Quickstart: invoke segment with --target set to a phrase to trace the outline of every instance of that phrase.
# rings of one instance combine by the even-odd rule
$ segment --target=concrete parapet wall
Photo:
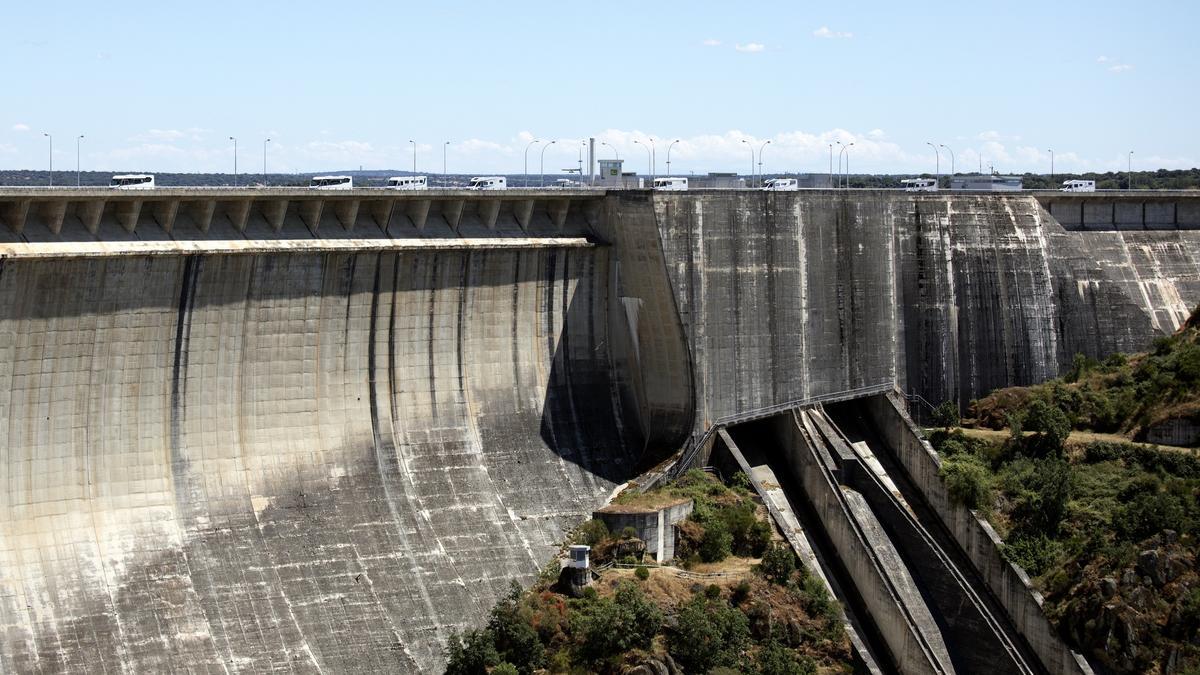
[[[896,454],[896,458],[914,485],[919,489],[928,505],[947,527],[1048,671],[1053,674],[1072,675],[1091,674],[1092,670],[1082,656],[1071,651],[1061,640],[1042,611],[1042,598],[1031,586],[1024,571],[1007,561],[1001,553],[1002,541],[988,524],[968,509],[952,501],[940,476],[940,460],[928,443],[924,441],[893,396],[875,396],[863,403],[877,429]]]

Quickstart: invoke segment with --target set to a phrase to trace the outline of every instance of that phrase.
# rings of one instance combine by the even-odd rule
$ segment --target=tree
[[[1071,422],[1065,413],[1059,408],[1039,399],[1034,399],[1026,410],[1023,421],[1023,430],[1035,433],[1034,437],[1025,440],[1024,447],[1028,453],[1035,457],[1062,457],[1065,442],[1071,432]]]
[[[577,639],[577,649],[582,658],[590,662],[595,662],[618,656],[630,649],[648,647],[651,641],[661,628],[663,623],[662,613],[645,595],[637,585],[627,582],[621,584],[612,598],[602,598],[585,604],[573,615],[572,630]]]
[[[936,426],[944,427],[948,429],[959,425],[960,421],[959,411],[957,403],[951,400],[946,400],[934,409],[933,414],[933,421]]]
[[[761,675],[816,675],[816,663],[809,657],[798,657],[795,653],[777,640],[771,637],[760,651],[756,660],[757,672]]]
[[[940,474],[945,483],[949,495],[952,500],[970,509],[977,509],[990,504],[990,484],[988,471],[979,458],[967,453],[960,453],[944,459]]]
[[[790,580],[796,568],[795,557],[788,545],[777,543],[771,545],[764,554],[759,568],[764,577],[775,584],[786,585]]]
[[[719,601],[710,601],[698,594],[677,615],[677,624],[668,641],[670,653],[689,672],[705,673],[718,666],[736,667],[742,663],[744,653],[750,642],[749,621],[744,613]]]
[[[446,675],[476,675],[487,672],[487,668],[497,665],[500,661],[491,633],[486,630],[471,630],[461,636],[455,633],[450,634],[445,652],[447,657]]]
[[[493,607],[488,624],[488,631],[493,635],[493,643],[500,658],[516,666],[522,675],[529,675],[544,662],[544,649],[537,632],[531,624],[530,617],[532,612],[522,607],[520,602],[523,592],[521,586],[514,580],[509,594]]]
[[[704,533],[699,544],[698,552],[703,562],[719,562],[729,556],[732,551],[733,537],[723,519],[714,517],[704,521]]]

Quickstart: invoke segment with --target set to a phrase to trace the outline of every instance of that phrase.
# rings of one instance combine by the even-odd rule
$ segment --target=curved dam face
[[[1200,197],[1131,207],[1141,196],[1047,197],[1024,195],[910,195],[892,191],[710,192],[665,195],[638,191],[399,195],[366,190],[324,195],[286,189],[207,191],[179,189],[133,195],[99,191],[0,191],[0,471],[0,672],[302,671],[413,672],[437,669],[448,633],[479,624],[513,578],[526,583],[551,559],[567,533],[618,485],[712,426],[868,389],[897,386],[936,403],[1055,376],[1078,351],[1095,357],[1144,347],[1176,326],[1200,298]]]
[[[170,670],[416,671],[436,668],[447,633],[479,622],[513,579],[528,580],[550,557],[566,531],[632,471],[637,454],[621,423],[606,344],[605,248],[500,251],[172,257],[6,262],[0,272],[0,455],[0,670],[8,672],[156,672]]]

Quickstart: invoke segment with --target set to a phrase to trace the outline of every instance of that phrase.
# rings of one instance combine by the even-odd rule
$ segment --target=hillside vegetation
[[[675,483],[644,494],[629,492],[618,502],[628,505],[658,503],[684,497],[695,499],[695,510],[681,528],[681,558],[691,572],[636,559],[645,546],[631,546],[632,533],[610,533],[601,521],[589,521],[576,532],[575,541],[591,544],[601,560],[623,560],[626,566],[607,569],[580,593],[561,580],[557,563],[551,566],[541,580],[526,592],[514,583],[511,594],[493,607],[486,627],[451,637],[447,647],[447,674],[512,673],[754,673],[764,675],[792,675],[851,672],[850,647],[837,605],[820,580],[802,569],[789,546],[775,538],[763,510],[741,479],[730,485],[700,471],[691,471]]]
[[[1200,396],[1200,310],[1176,335],[1159,340],[1149,353],[1111,357],[1101,364],[1079,358],[1066,377],[1036,386],[1001,390],[973,404],[974,418],[963,425],[1008,429],[1008,434],[979,434],[953,426],[952,411],[942,408],[944,427],[929,436],[943,460],[942,474],[952,498],[986,516],[1005,541],[1004,555],[1025,569],[1045,597],[1047,613],[1066,642],[1111,673],[1200,673],[1200,573],[1197,566],[1200,536],[1200,460],[1195,452],[1126,441],[1072,441],[1071,430],[1114,432],[1133,439],[1166,418],[1194,418]]]

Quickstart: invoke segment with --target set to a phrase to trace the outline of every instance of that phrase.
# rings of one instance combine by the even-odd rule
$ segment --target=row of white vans
[[[117,189],[155,189],[154,175],[145,174],[114,175],[110,186]],[[311,179],[310,188],[322,190],[353,190],[353,180],[351,176],[316,176]],[[409,176],[405,177],[390,177],[384,189],[403,190],[429,190],[427,176]],[[507,179],[501,176],[473,177],[466,189],[475,190],[507,190]],[[667,177],[653,179],[653,189],[660,191],[688,191],[688,181],[687,177]],[[901,180],[904,191],[913,192],[934,192],[939,190],[936,179],[926,178]],[[761,191],[799,191],[798,179],[776,178],[763,181]],[[1094,192],[1096,188],[1094,180],[1069,180],[1064,182],[1061,191],[1068,192]],[[555,187],[574,187],[577,183],[565,179],[556,181]]]
[[[903,179],[901,182],[903,190],[910,192],[935,192],[939,190],[937,180],[932,178],[915,178],[913,179]],[[1094,180],[1068,180],[1063,182],[1060,191],[1067,192],[1096,192],[1096,184]]]

